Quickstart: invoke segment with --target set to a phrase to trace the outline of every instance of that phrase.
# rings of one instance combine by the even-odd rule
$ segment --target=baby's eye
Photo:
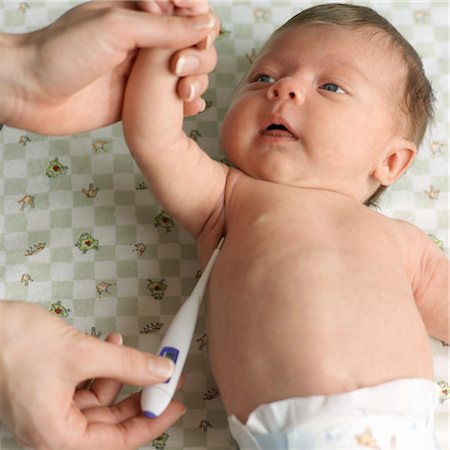
[[[334,83],[325,83],[325,84],[321,86],[321,89],[329,91],[334,92],[341,94],[345,94],[345,91],[337,85]]]
[[[255,78],[255,82],[269,83],[273,83],[276,81],[271,77],[267,75],[263,74],[261,75],[260,75]]]

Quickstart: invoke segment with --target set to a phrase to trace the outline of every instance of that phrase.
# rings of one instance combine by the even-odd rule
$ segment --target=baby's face
[[[362,199],[370,194],[377,186],[371,175],[376,165],[383,159],[397,137],[401,135],[399,101],[406,71],[395,51],[387,47],[386,42],[378,37],[370,38],[372,28],[349,29],[312,26],[288,29],[271,40],[263,49],[236,93],[224,121],[221,136],[222,145],[230,161],[245,173],[256,178],[288,185],[335,190]]]

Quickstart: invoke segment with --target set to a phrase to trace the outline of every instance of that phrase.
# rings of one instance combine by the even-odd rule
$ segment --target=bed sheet
[[[0,299],[20,299],[38,304],[84,332],[102,338],[111,332],[121,332],[127,345],[154,352],[172,317],[194,286],[199,268],[193,241],[156,202],[131,157],[124,142],[121,124],[86,133],[62,138],[44,137],[4,126],[0,134]],[[443,251],[448,251],[448,69],[448,2],[374,1],[362,3],[373,7],[388,18],[411,41],[422,57],[437,96],[436,121],[426,138],[413,167],[385,196],[379,206],[383,213],[412,222],[427,232]],[[304,1],[245,2],[228,0],[211,2],[221,21],[221,33],[216,45],[219,55],[218,69],[210,77],[210,88],[206,94],[207,108],[205,112],[186,121],[185,130],[218,160],[223,158],[217,138],[221,121],[235,86],[248,68],[262,42],[275,28],[295,13],[318,2]],[[219,392],[209,369],[204,321],[205,310],[203,306],[187,364],[185,386],[177,395],[189,408],[187,414],[172,428],[142,449],[231,449],[236,447],[230,436]],[[0,29],[10,32],[22,32],[46,25],[78,2],[36,2],[0,1]],[[440,400],[436,416],[438,436],[444,449],[449,449],[449,349],[440,342],[432,340],[437,381],[441,387]],[[5,429],[0,429],[0,448],[8,450],[21,448]],[[27,333],[26,329],[18,328],[16,333]],[[279,232],[283,233],[283,222],[281,217]]]

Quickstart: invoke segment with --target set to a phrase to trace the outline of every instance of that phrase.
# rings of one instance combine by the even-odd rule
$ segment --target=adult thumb
[[[131,28],[135,41],[135,46],[141,48],[161,47],[166,48],[179,49],[189,47],[197,44],[203,40],[218,28],[218,21],[213,13],[209,13],[192,16],[178,16],[156,15],[136,11],[134,27]]]
[[[114,379],[123,383],[135,385],[139,386],[163,382],[169,378],[173,373],[174,365],[172,361],[167,358],[157,356],[145,353],[133,348],[99,340],[90,336],[85,336],[84,342],[78,347],[78,352],[76,376],[80,381],[93,378],[107,378]]]

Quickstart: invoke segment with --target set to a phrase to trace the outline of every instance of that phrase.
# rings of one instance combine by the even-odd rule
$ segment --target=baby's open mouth
[[[273,123],[274,124],[271,124],[266,128],[260,131],[261,136],[262,135],[276,137],[286,137],[292,139],[296,139],[296,136],[285,126],[286,125]]]

